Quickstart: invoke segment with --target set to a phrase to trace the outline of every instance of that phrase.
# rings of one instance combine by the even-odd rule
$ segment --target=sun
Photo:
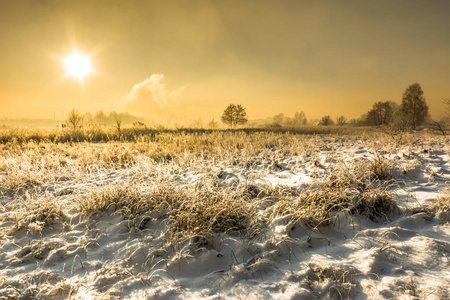
[[[90,57],[86,55],[79,54],[75,49],[71,55],[63,59],[66,71],[66,75],[78,78],[79,80],[83,80],[89,73],[94,72],[91,66]]]

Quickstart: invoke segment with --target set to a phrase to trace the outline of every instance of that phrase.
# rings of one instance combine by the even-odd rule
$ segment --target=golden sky
[[[370,109],[374,102],[389,100],[400,102],[403,91],[414,82],[420,82],[433,117],[439,117],[444,109],[441,99],[450,97],[450,1],[439,0],[321,1],[230,0],[92,1],[0,0],[0,118],[62,118],[72,107],[82,112],[109,111],[126,111],[155,121],[171,121],[218,118],[229,103],[242,103],[251,119],[264,118],[280,113],[291,116],[297,111],[304,111],[309,119],[325,116],[356,118]],[[81,81],[65,74],[63,59],[75,50],[90,57],[94,71]]]

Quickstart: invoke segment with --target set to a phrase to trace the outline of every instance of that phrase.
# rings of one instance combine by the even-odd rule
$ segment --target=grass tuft
[[[210,233],[229,232],[238,232],[243,233],[250,228],[255,217],[255,209],[240,192],[225,188],[219,189],[208,183],[200,189],[193,187],[171,187],[171,183],[163,182],[157,184],[152,188],[136,186],[107,187],[90,193],[85,197],[78,201],[78,209],[83,213],[94,213],[98,211],[121,212],[125,215],[137,218],[141,215],[154,211],[167,216],[169,221],[168,233],[171,240],[177,240],[183,237],[194,235],[205,235]]]
[[[355,295],[356,291],[357,283],[354,278],[359,272],[354,268],[350,268],[345,270],[338,266],[333,266],[310,264],[309,267],[309,271],[307,275],[307,282],[311,289],[319,292],[322,297],[328,297],[336,299],[349,299]]]
[[[19,231],[25,229],[28,234],[32,235],[37,232],[41,232],[44,228],[52,225],[58,222],[63,222],[66,218],[64,213],[56,198],[52,195],[47,193],[36,198],[27,193],[24,195],[16,198],[5,206],[6,213],[2,215],[2,221],[13,225],[6,227],[6,233],[8,234],[15,230]]]
[[[351,212],[353,214],[357,213],[362,216],[368,217],[372,222],[390,221],[390,216],[400,213],[400,209],[397,204],[392,194],[385,189],[380,188],[376,188],[364,192],[361,198],[359,199],[352,205]]]
[[[432,207],[433,211],[442,213],[444,221],[449,222],[450,222],[450,188],[447,188],[436,200],[436,201]]]
[[[325,181],[315,184],[304,190],[298,195],[289,191],[278,191],[277,200],[275,203],[266,213],[267,219],[273,219],[285,215],[292,214],[295,220],[302,220],[312,227],[329,224],[333,216],[341,211],[345,211],[352,215],[358,215],[366,217],[375,222],[389,221],[391,215],[400,211],[395,200],[394,194],[388,190],[391,184],[389,181],[381,181],[373,175],[370,162],[366,162],[356,164],[351,167],[343,165],[332,171],[330,176]],[[273,190],[272,193],[277,194],[277,190]]]
[[[181,205],[171,213],[170,220],[170,230],[173,237],[178,238],[185,234],[194,235],[202,235],[210,233],[222,233],[226,232],[231,233],[236,232],[243,233],[247,233],[256,217],[255,212],[255,208],[241,197],[237,197],[236,193],[224,188],[222,191],[202,190],[198,191],[181,203]]]

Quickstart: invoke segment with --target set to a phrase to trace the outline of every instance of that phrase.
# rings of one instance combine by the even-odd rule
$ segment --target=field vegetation
[[[393,263],[391,259],[405,252],[413,231],[420,232],[410,223],[420,215],[441,235],[424,234],[424,242],[436,245],[431,255],[448,255],[434,264],[434,273],[448,265],[449,243],[448,228],[449,194],[445,184],[448,179],[448,139],[424,132],[404,133],[401,141],[381,131],[342,126],[306,127],[228,130],[162,130],[143,128],[109,128],[91,127],[77,130],[37,131],[8,128],[0,131],[0,267],[0,298],[11,299],[27,297],[61,299],[167,297],[234,297],[240,293],[266,298],[277,297],[357,298],[373,293],[383,298],[417,295],[448,297],[448,282],[430,293],[426,274],[413,280],[412,274],[427,266],[417,261],[399,273],[379,266]],[[421,250],[409,247],[411,256],[419,255]],[[250,288],[256,281],[262,284],[258,290]],[[432,198],[419,196],[430,189]],[[345,253],[342,259],[335,253]]]

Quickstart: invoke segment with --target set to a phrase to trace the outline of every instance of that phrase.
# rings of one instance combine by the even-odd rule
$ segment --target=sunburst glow
[[[63,59],[65,66],[66,71],[66,75],[78,78],[79,80],[83,80],[87,75],[93,71],[92,67],[91,66],[90,57],[85,55],[80,54],[76,51],[74,51],[71,55]]]

